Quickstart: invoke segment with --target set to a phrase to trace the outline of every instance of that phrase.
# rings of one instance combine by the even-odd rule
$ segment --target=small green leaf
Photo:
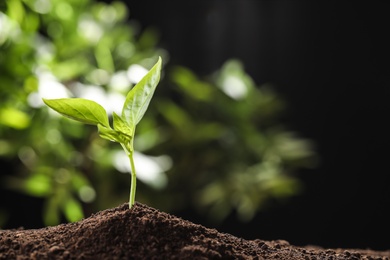
[[[115,130],[111,128],[108,128],[102,125],[98,124],[98,129],[100,137],[107,140],[120,143],[123,144],[127,144],[130,142],[131,138],[132,137],[119,131]]]
[[[160,56],[158,61],[152,68],[136,85],[128,94],[125,101],[122,112],[122,118],[124,118],[130,127],[135,127],[142,118],[146,111],[156,88],[157,84],[159,83],[162,63]]]
[[[123,134],[127,136],[129,137],[127,138],[131,138],[133,134],[133,131],[131,127],[119,116],[114,112],[113,113],[113,126],[114,130]]]
[[[120,140],[121,140],[118,132],[114,130],[109,127],[106,127],[100,124],[97,125],[100,137],[101,137],[104,139],[115,142],[119,142],[120,144]]]
[[[83,123],[96,125],[100,124],[106,127],[110,127],[109,124],[107,114],[105,110],[102,106],[95,102],[90,100],[79,98],[64,98],[60,99],[43,99],[44,103],[48,106],[64,116],[75,120]]]

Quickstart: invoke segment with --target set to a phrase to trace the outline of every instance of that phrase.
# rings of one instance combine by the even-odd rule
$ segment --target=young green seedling
[[[90,100],[79,98],[43,99],[44,103],[48,106],[64,116],[86,124],[96,125],[101,137],[108,140],[120,143],[127,155],[130,161],[131,171],[131,181],[130,190],[129,209],[135,204],[136,182],[136,171],[133,156],[134,152],[133,143],[136,126],[144,115],[160,79],[161,65],[161,56],[151,69],[128,93],[120,116],[113,112],[113,127],[110,126],[106,110],[96,102]]]

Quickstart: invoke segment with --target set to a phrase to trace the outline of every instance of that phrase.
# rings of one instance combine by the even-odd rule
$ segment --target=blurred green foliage
[[[0,157],[11,162],[13,169],[1,177],[1,188],[11,189],[44,199],[43,217],[46,225],[56,225],[63,216],[69,221],[77,221],[84,216],[83,204],[89,203],[95,211],[119,205],[127,200],[128,178],[116,172],[129,172],[127,159],[115,145],[99,138],[95,129],[61,117],[49,111],[40,98],[79,97],[91,99],[101,103],[109,113],[120,111],[124,100],[124,95],[154,63],[159,55],[168,62],[169,54],[158,46],[158,34],[152,29],[140,30],[136,22],[131,20],[126,6],[119,1],[109,4],[88,0],[11,0],[0,3]],[[165,75],[148,111],[138,127],[135,142],[137,168],[140,184],[136,199],[167,211],[173,211],[193,205],[216,220],[222,219],[234,210],[242,220],[248,220],[271,198],[287,197],[299,191],[300,183],[293,173],[300,167],[312,166],[315,156],[310,141],[299,138],[285,129],[277,119],[284,106],[282,101],[269,87],[256,85],[247,74],[239,60],[230,60],[209,77],[201,78],[186,67],[165,65]]]
[[[293,172],[300,167],[314,166],[315,156],[310,141],[296,137],[294,133],[285,130],[279,121],[278,117],[285,105],[269,86],[258,87],[245,72],[241,63],[237,60],[229,60],[215,73],[205,80],[201,80],[191,71],[182,67],[173,68],[170,74],[171,79],[174,84],[175,96],[180,100],[179,105],[167,101],[156,102],[162,117],[168,122],[171,139],[170,146],[166,148],[170,154],[180,153],[174,161],[174,172],[182,185],[176,185],[168,189],[168,192],[177,190],[176,196],[187,192],[188,197],[184,197],[184,201],[193,201],[200,211],[207,212],[215,220],[222,220],[234,209],[242,221],[250,220],[259,208],[272,198],[287,197],[297,193],[301,187],[299,180],[294,177]]]

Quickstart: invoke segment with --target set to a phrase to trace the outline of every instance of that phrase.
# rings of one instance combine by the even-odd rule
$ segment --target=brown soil
[[[292,259],[390,259],[390,251],[377,251],[357,249],[326,249],[312,246],[302,247],[294,246],[283,240],[271,241],[257,240],[247,240],[196,224],[138,203],[134,207],[129,211],[127,203],[112,209],[102,211],[78,222],[39,229],[22,230],[0,230],[0,259],[155,259]]]

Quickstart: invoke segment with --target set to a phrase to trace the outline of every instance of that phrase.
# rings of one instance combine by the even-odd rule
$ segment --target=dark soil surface
[[[138,203],[134,207],[129,211],[127,203],[112,209],[102,211],[78,222],[39,229],[19,230],[0,230],[0,259],[155,259],[292,259],[390,259],[390,251],[377,251],[358,249],[326,249],[312,246],[302,247],[294,246],[283,240],[271,241],[257,240],[247,240],[193,223]]]

